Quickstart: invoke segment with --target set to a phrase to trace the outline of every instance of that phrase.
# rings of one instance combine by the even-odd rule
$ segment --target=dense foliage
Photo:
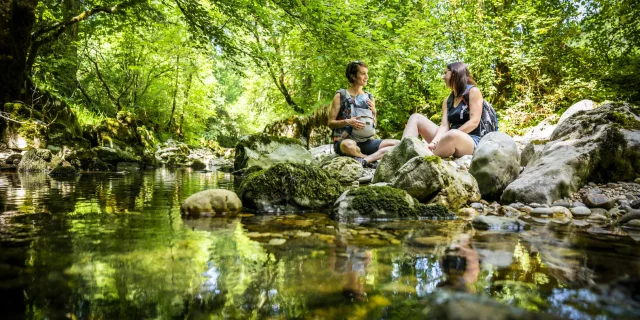
[[[343,70],[349,61],[359,59],[369,64],[369,89],[376,97],[382,132],[389,135],[401,130],[412,112],[421,112],[438,121],[441,103],[447,93],[440,76],[448,62],[461,60],[468,64],[486,99],[495,105],[506,132],[513,133],[546,117],[557,114],[581,99],[639,101],[640,73],[640,6],[633,0],[518,0],[471,1],[467,0],[362,0],[346,1],[324,0],[85,0],[10,0],[15,4],[35,3],[31,39],[25,46],[25,75],[27,91],[3,93],[5,100],[22,100],[39,90],[45,90],[71,105],[83,124],[93,124],[122,110],[132,112],[140,123],[153,130],[163,140],[173,136],[193,145],[217,140],[229,145],[240,135],[261,130],[267,123],[296,114],[309,114],[319,108],[326,108],[336,89],[347,85]],[[6,64],[6,52],[0,48],[0,64]],[[12,29],[2,24],[4,35]]]

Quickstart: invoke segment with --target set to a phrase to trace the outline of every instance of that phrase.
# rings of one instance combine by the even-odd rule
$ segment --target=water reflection
[[[634,243],[620,241],[613,243],[597,238],[543,227],[524,232],[475,231],[466,221],[390,221],[357,225],[338,224],[323,214],[305,214],[277,216],[258,216],[243,214],[233,217],[185,220],[180,217],[179,204],[190,195],[207,188],[233,188],[234,180],[224,172],[197,173],[186,170],[157,170],[128,175],[108,174],[84,174],[74,179],[57,181],[44,175],[0,174],[0,280],[1,306],[7,318],[270,318],[464,318],[482,313],[495,318],[525,318],[534,313],[571,318],[638,317],[638,280],[640,273],[640,259]]]

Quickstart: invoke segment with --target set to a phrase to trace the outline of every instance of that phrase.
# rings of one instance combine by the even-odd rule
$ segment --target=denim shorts
[[[479,136],[473,135],[469,135],[472,139],[474,142],[474,149],[478,146],[479,142],[481,139],[481,137]]]
[[[357,146],[359,147],[362,154],[369,155],[374,153],[378,151],[380,145],[383,140],[379,139],[370,139],[363,142],[357,142]],[[335,153],[341,156],[346,156],[340,149],[340,145],[343,140],[339,140],[334,143],[334,149]]]

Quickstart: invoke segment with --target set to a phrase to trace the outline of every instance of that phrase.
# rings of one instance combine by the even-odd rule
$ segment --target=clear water
[[[130,175],[106,174],[84,174],[72,180],[56,181],[43,174],[0,174],[0,303],[1,317],[8,319],[76,319],[267,318],[414,319],[431,318],[483,319],[553,317],[579,319],[636,318],[640,316],[640,252],[636,243],[628,237],[609,236],[605,239],[587,234],[537,227],[525,232],[476,231],[465,221],[391,221],[353,225],[337,224],[322,213],[263,216],[244,214],[239,216],[186,220],[180,217],[179,206],[190,194],[209,188],[234,188],[233,176],[220,172],[203,173],[165,169]]]

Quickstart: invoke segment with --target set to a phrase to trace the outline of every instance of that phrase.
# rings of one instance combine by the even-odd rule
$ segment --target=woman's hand
[[[364,122],[359,120],[360,116],[356,116],[358,117],[355,117],[345,120],[348,125],[357,130],[364,128]]]

